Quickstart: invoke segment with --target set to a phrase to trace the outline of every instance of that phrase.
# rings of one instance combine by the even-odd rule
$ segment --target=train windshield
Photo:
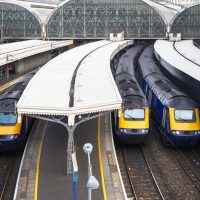
[[[145,114],[144,109],[133,109],[129,110],[131,109],[126,109],[124,112],[124,118],[126,119],[130,119],[141,120],[145,118]]]
[[[195,111],[193,110],[177,110],[176,108],[175,113],[175,120],[180,121],[195,121]]]
[[[17,115],[16,114],[6,113],[0,113],[0,125],[8,125],[15,124],[17,120]]]

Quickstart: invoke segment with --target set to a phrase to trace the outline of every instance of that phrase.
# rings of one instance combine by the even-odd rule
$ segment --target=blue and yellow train
[[[143,52],[139,59],[139,82],[146,96],[149,103],[150,108],[153,113],[156,120],[159,124],[162,130],[161,138],[165,144],[174,144],[178,146],[189,146],[194,145],[198,143],[200,138],[200,126],[199,111],[198,104],[189,97],[168,80],[161,72],[154,58],[153,46],[148,46]]]
[[[37,71],[33,71],[25,76],[7,90],[0,98],[0,152],[4,151],[8,151],[19,150],[23,148],[26,142],[28,135],[28,131],[29,127],[33,124],[33,119],[29,117],[23,115],[21,120],[18,120],[18,115],[16,106],[18,101],[22,94],[26,86],[36,72]]]
[[[140,87],[135,78],[135,68],[137,64],[139,56],[142,50],[142,46],[135,46],[125,52],[121,57],[118,63],[115,76],[115,80],[121,96],[123,101],[122,106],[120,112],[116,111],[113,114],[114,131],[118,140],[123,143],[135,144],[139,144],[143,143],[146,139],[149,133],[149,109],[148,104],[144,95]]]

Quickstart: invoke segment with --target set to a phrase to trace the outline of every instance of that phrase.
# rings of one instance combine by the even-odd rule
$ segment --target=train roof
[[[144,49],[144,50],[139,59],[139,65],[140,65],[143,76],[144,77],[145,77],[153,73],[155,73],[162,74],[160,70],[157,65],[157,64],[154,59],[154,50],[152,45]]]
[[[154,75],[149,75],[146,79],[150,87],[156,95],[161,102],[169,107],[183,108],[190,107],[197,107],[197,103],[195,102],[190,98],[189,97],[166,78],[163,75],[159,74],[152,74]]]
[[[28,83],[34,75],[35,74],[37,70],[35,70],[25,75],[17,82],[12,86],[1,96],[0,101],[0,113],[3,113],[8,112],[6,113],[12,112],[16,112],[16,105],[23,92],[26,87]]]
[[[142,59],[153,58],[154,56],[154,49],[153,45],[150,45],[146,47],[143,51],[140,57],[140,61]]]
[[[139,65],[140,63],[142,73],[144,78],[154,73],[155,74],[161,74],[161,72],[154,60],[155,59],[149,58],[145,59],[143,59],[139,60]]]
[[[182,105],[178,105],[177,100],[178,98],[179,102],[184,99],[186,108],[187,106],[197,106],[197,104],[178,88],[169,80],[162,74],[157,64],[153,58],[151,58],[153,50],[153,47],[151,48],[148,47],[147,51],[145,51],[146,49],[144,51],[147,56],[147,58],[140,58],[140,65],[142,73],[143,78],[145,79],[149,86],[156,95],[161,102],[166,105],[170,107],[171,107],[184,106]],[[149,56],[146,54],[149,53]]]
[[[137,45],[129,49],[120,57],[117,67],[116,72],[115,74],[119,74],[120,73],[125,72],[129,73],[133,75],[135,74],[134,71],[135,66],[136,68],[137,63],[134,62],[134,58],[138,57],[140,52],[141,52],[142,48],[142,45]]]
[[[134,109],[138,108],[141,108],[148,107],[148,103],[145,98],[144,98],[140,96],[128,96],[124,98],[123,101],[123,106],[125,109],[130,108],[136,108]]]
[[[144,107],[148,106],[148,104],[144,95],[141,89],[134,76],[128,73],[120,73],[115,76],[116,83],[118,87],[120,94],[123,100],[123,105],[125,108],[128,107]]]

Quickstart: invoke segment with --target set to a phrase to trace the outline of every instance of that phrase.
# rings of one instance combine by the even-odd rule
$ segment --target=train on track
[[[139,83],[145,94],[149,103],[150,108],[154,115],[156,121],[159,125],[161,129],[161,137],[163,142],[168,145],[170,144],[174,144],[178,146],[189,146],[194,145],[198,143],[200,138],[200,126],[199,111],[198,104],[189,97],[167,79],[161,72],[155,60],[154,56],[154,52],[153,46],[149,46],[145,48],[139,59],[139,68],[138,66],[139,74]]]
[[[149,133],[149,108],[148,103],[139,85],[136,80],[135,75],[135,68],[137,65],[139,56],[141,52],[143,47],[138,45],[133,47],[128,50],[121,56],[117,65],[116,71],[114,77],[121,96],[123,101],[122,106],[120,112],[116,111],[112,113],[112,118],[114,130],[115,137],[122,143],[131,144],[139,144],[144,143]]]
[[[17,105],[17,103],[23,92],[28,83],[37,71],[35,70],[26,75],[25,75],[16,83],[8,89],[5,93],[0,96],[0,152],[8,151],[21,150],[24,146],[28,137],[28,131],[34,121],[34,119],[30,117],[28,117],[24,115],[21,120],[18,120]]]

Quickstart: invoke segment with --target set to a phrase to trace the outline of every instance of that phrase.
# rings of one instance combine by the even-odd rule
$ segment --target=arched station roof
[[[48,6],[48,10],[47,8],[46,10],[44,5],[36,4],[30,2],[26,2],[9,0],[0,0],[0,19],[1,23],[0,25],[2,28],[2,33],[4,38],[36,38],[41,37],[42,31],[42,26],[45,21],[50,14],[50,12],[56,7],[54,6]]]
[[[174,17],[171,22],[171,32],[174,33],[181,33],[182,38],[186,39],[189,38],[199,38],[200,36],[200,3],[196,3],[198,4],[194,4],[186,8],[185,8]]]
[[[118,33],[124,30],[126,38],[161,38],[165,37],[166,31],[166,22],[155,7],[152,6],[145,2],[141,0],[66,0],[59,5],[51,14],[48,20],[46,25],[47,33],[47,38],[92,38],[108,38],[110,33]]]
[[[142,0],[145,2],[155,9],[157,10],[157,11],[162,17],[166,24],[167,25],[169,24],[178,11],[178,10],[173,8],[167,7],[167,6],[160,3],[157,3],[150,0]]]

